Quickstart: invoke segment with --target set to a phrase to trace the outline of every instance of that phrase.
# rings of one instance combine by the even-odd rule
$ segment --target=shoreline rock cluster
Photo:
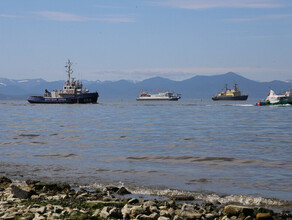
[[[26,183],[14,183],[9,179],[5,177],[0,177],[0,219],[36,220],[53,219],[96,219],[100,220],[105,219],[130,219],[153,220],[190,220],[194,219],[219,220],[263,220],[292,219],[292,215],[288,212],[275,213],[271,210],[260,208],[253,208],[244,206],[232,205],[225,205],[208,203],[196,204],[189,204],[172,200],[163,201],[151,200],[140,200],[136,198],[126,198],[122,196],[126,194],[132,194],[124,187],[107,186],[104,191],[97,190],[92,192],[85,190],[75,190],[71,188],[69,184],[62,184],[43,182],[32,180],[27,180]],[[114,195],[121,195],[117,199]]]

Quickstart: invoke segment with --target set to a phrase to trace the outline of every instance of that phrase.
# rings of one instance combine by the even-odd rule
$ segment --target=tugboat
[[[177,101],[181,98],[180,94],[175,93],[167,91],[165,92],[161,92],[157,94],[151,94],[147,92],[141,92],[138,98],[135,99],[138,101]]]
[[[66,66],[64,66],[68,69],[66,71],[68,75],[68,79],[65,82],[62,90],[55,90],[51,92],[49,92],[46,88],[44,95],[42,96],[32,96],[28,97],[27,101],[30,103],[49,104],[64,104],[85,103],[96,103],[99,96],[97,92],[91,93],[90,94],[88,89],[82,89],[83,86],[81,82],[70,77],[73,73],[73,70],[71,68],[72,64],[69,59]]]
[[[291,91],[287,91],[283,94],[278,95],[272,90],[270,90],[266,99],[255,104],[258,106],[276,105],[292,105],[292,93]]]
[[[237,89],[237,85],[238,84],[234,83],[234,89],[231,89],[233,90],[227,88],[227,84],[225,91],[217,93],[219,94],[217,95],[212,97],[212,100],[217,101],[243,101],[247,100],[248,96],[248,95],[240,93],[242,92]]]

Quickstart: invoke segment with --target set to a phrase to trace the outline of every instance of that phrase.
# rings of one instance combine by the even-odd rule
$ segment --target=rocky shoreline
[[[104,190],[88,191],[83,189],[79,190],[73,190],[69,184],[61,184],[32,180],[28,180],[24,183],[14,183],[9,179],[5,177],[0,177],[0,219],[36,220],[49,219],[96,219],[100,220],[105,219],[130,219],[153,220],[190,220],[194,219],[221,220],[253,220],[251,219],[263,220],[292,219],[291,212],[286,212],[276,213],[268,209],[234,205],[231,204],[227,205],[209,203],[195,204],[189,204],[185,202],[177,202],[184,199],[174,197],[164,201],[150,200],[140,200],[133,197],[126,198],[122,195],[131,194],[129,190],[124,187],[107,186]]]

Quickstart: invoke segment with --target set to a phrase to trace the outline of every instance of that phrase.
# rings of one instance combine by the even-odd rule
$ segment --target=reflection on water
[[[258,197],[271,197],[283,200],[291,200],[292,196],[292,124],[291,107],[255,107],[252,102],[215,102],[190,100],[192,101],[162,102],[106,101],[96,105],[34,105],[19,101],[6,101],[0,103],[0,175],[6,175],[15,178],[29,178],[57,180],[80,184],[101,184],[122,182],[130,187],[148,188],[154,190],[170,189],[210,195],[214,193],[218,195],[240,195]]]

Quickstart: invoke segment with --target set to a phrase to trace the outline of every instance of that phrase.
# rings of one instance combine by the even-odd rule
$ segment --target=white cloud
[[[87,21],[88,19],[88,18],[73,14],[66,13],[53,11],[41,11],[39,12],[35,12],[35,14],[39,15],[44,18],[48,20],[63,21],[79,21],[79,22],[83,21]]]
[[[38,12],[33,13],[37,15],[38,15],[44,18],[44,19],[56,21],[71,22],[78,22],[95,21],[99,21],[114,22],[118,23],[127,22],[133,22],[135,21],[133,17],[128,16],[124,15],[105,15],[98,17],[87,17],[75,14],[61,12],[53,11],[40,11]]]
[[[284,7],[285,5],[279,0],[161,0],[158,2],[156,2],[152,4],[158,5],[176,8],[187,9],[197,10],[199,9],[220,8],[275,8]]]
[[[21,16],[12,15],[4,14],[0,14],[0,17],[9,18],[21,18]]]

